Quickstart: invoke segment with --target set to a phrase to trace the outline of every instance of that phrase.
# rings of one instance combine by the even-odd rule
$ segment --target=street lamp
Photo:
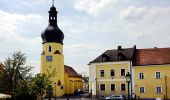
[[[95,80],[96,82],[96,99],[97,97],[98,93],[97,90],[98,92],[97,86],[98,88],[97,83],[97,76]]]
[[[55,88],[55,92],[54,90],[55,96],[55,100],[56,100],[56,82],[54,84]]]
[[[126,82],[128,83],[128,100],[130,100],[129,88],[129,84],[131,80],[131,75],[128,71],[125,77],[126,78]]]

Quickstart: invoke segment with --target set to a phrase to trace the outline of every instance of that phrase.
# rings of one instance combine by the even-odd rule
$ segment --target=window
[[[144,93],[145,92],[145,88],[143,87],[139,87],[139,93]]]
[[[105,84],[100,84],[100,89],[101,91],[105,91]]]
[[[100,70],[100,76],[103,77],[104,77],[104,70]]]
[[[48,52],[51,52],[51,46],[48,47]]]
[[[110,72],[110,76],[115,76],[115,74],[114,69],[111,69]]]
[[[110,57],[108,55],[104,54],[102,56],[102,60],[103,62],[110,61]]]
[[[157,87],[156,88],[156,93],[158,94],[162,93],[162,88],[163,87],[159,86]]]
[[[123,60],[123,56],[122,55],[118,55],[118,59],[119,61]]]
[[[144,73],[139,73],[139,79],[144,79]]]
[[[160,75],[161,77],[160,72],[156,72],[156,79],[160,79],[161,78]]]
[[[106,57],[104,55],[102,58],[102,61],[106,61]]]
[[[111,84],[111,91],[115,91],[115,84]]]
[[[121,69],[121,76],[125,76],[125,69]]]
[[[119,53],[118,56],[118,61],[121,61],[126,60],[126,57],[121,53]]]
[[[52,62],[52,56],[46,56],[46,61],[48,62]]]
[[[121,91],[125,91],[125,84],[121,84]]]

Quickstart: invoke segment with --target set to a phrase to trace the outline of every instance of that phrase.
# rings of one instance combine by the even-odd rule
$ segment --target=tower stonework
[[[50,7],[49,16],[49,24],[45,30],[43,31],[41,35],[42,39],[42,46],[41,63],[41,73],[45,73],[48,77],[49,74],[55,73],[55,76],[51,78],[50,78],[52,89],[53,87],[53,95],[56,96],[61,96],[65,94],[64,73],[64,62],[63,47],[63,43],[64,35],[62,31],[58,28],[57,21],[57,13],[56,9],[53,4],[51,8]]]

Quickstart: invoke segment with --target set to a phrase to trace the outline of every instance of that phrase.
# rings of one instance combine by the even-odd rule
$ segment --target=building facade
[[[127,48],[123,49],[120,45],[117,50],[108,50],[94,60],[89,63],[89,82],[90,86],[89,91],[93,93],[91,94],[94,96],[106,96],[114,94],[122,94],[127,95],[128,91],[127,92],[128,88],[125,77],[126,73],[128,72],[132,73],[132,69],[131,64],[135,48]],[[132,87],[132,85],[129,86]],[[130,88],[131,90],[133,89],[131,88]]]
[[[112,50],[108,50],[95,59],[89,63],[89,80],[90,88],[89,92],[92,92],[92,95],[95,96],[103,97],[115,94],[121,94],[126,96],[126,98],[128,94],[127,83],[125,79],[125,75],[128,71],[131,75],[130,88],[129,87],[130,97],[132,98],[134,97],[144,99],[166,98],[170,99],[170,84],[168,84],[170,81],[170,48],[162,48],[140,49],[136,49],[135,45],[134,48],[121,48],[119,45],[118,49]]]
[[[135,55],[135,59],[133,64],[134,68],[134,78],[135,88],[134,92],[141,98],[161,98],[170,99],[170,83],[169,85],[170,79],[170,48],[153,48],[149,49],[137,49]]]
[[[64,77],[65,81],[65,85],[66,89],[65,87],[65,93],[66,95],[73,94],[77,92],[79,92],[83,90],[83,85],[82,76],[77,73],[72,67],[66,65],[64,66],[65,68],[65,73]]]
[[[64,65],[63,45],[64,34],[63,33],[59,28],[57,24],[57,13],[56,9],[53,4],[49,12],[49,24],[45,30],[43,31],[41,35],[42,39],[42,45],[41,64],[41,73],[45,73],[47,75],[52,75],[54,76],[50,78],[51,84],[51,86],[53,90],[53,95],[56,96],[62,96],[65,94],[72,94],[76,92],[74,91],[81,90],[82,88],[82,79],[81,77],[75,70],[68,66]]]

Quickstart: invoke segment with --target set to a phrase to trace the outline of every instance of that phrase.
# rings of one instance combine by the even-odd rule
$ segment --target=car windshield
[[[119,95],[114,95],[111,97],[122,97]]]

